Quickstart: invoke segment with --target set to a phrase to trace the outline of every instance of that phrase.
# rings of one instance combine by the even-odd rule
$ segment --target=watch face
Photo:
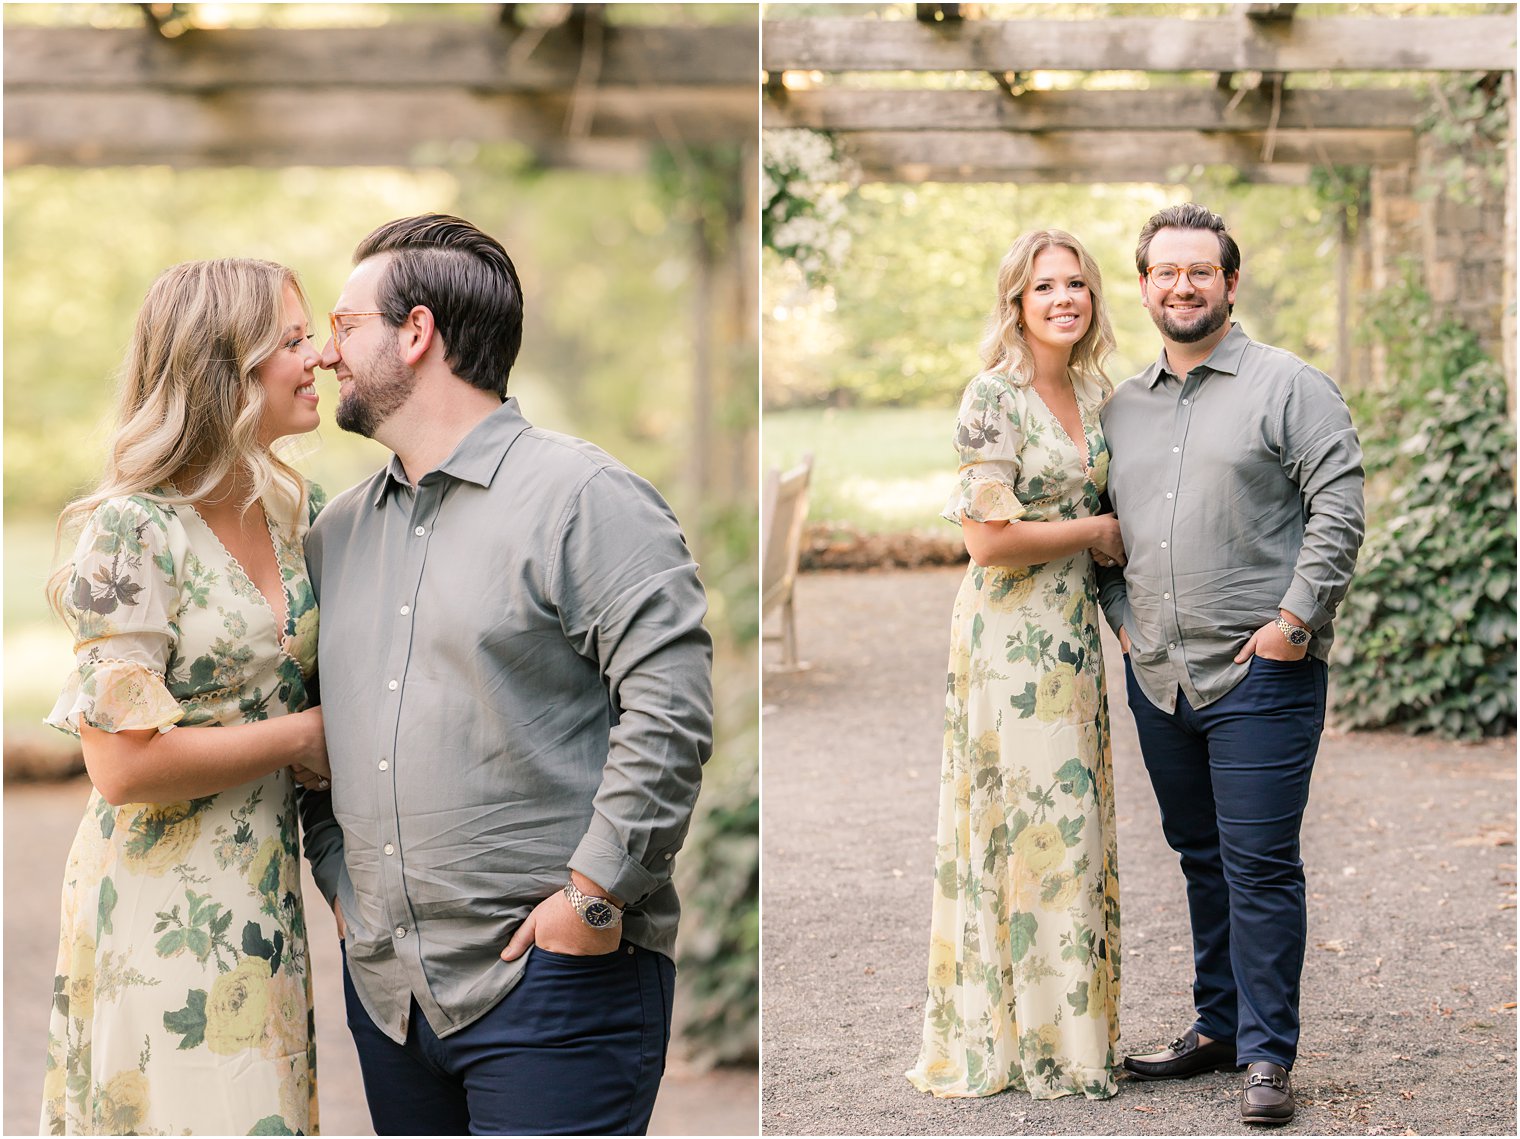
[[[586,905],[583,912],[584,920],[594,928],[603,928],[611,924],[615,920],[616,912],[610,904],[602,900],[593,900]]]

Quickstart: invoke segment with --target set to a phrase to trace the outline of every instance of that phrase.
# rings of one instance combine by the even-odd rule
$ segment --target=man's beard
[[[1153,320],[1162,333],[1174,342],[1184,344],[1197,342],[1209,336],[1225,324],[1229,317],[1228,306],[1223,303],[1207,306],[1201,317],[1194,322],[1182,324],[1164,306],[1152,312]]]
[[[335,421],[340,428],[370,438],[385,421],[407,401],[413,389],[412,372],[398,359],[381,351],[363,362],[363,376],[358,369],[351,370],[352,377],[350,391],[341,397],[334,414]]]

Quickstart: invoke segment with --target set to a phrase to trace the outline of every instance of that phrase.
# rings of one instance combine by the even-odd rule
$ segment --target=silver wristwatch
[[[1309,630],[1293,623],[1280,616],[1275,623],[1290,646],[1297,647],[1302,647],[1308,644],[1311,636]]]
[[[583,922],[595,929],[617,928],[622,923],[623,911],[605,898],[586,894],[572,882],[568,882],[564,888],[563,893]]]

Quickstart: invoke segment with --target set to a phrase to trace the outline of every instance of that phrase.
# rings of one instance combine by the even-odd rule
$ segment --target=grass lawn
[[[952,442],[955,408],[810,409],[765,413],[762,420],[762,452],[766,467],[794,465],[806,451],[814,454],[809,516],[812,521],[843,522],[869,533],[938,532],[949,528],[938,516],[954,486],[957,458]]]
[[[4,718],[7,731],[56,734],[40,722],[54,704],[73,663],[70,635],[45,603],[44,588],[51,561],[53,542],[52,520],[7,519],[4,529]]]

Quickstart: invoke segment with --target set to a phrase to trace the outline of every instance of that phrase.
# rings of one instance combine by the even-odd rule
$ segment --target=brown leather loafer
[[[1155,1053],[1125,1057],[1123,1067],[1138,1079],[1155,1080],[1187,1078],[1206,1071],[1229,1070],[1236,1068],[1236,1054],[1234,1041],[1212,1041],[1201,1044],[1195,1028],[1190,1028],[1165,1049]]]
[[[1294,1116],[1295,1106],[1288,1069],[1272,1062],[1259,1061],[1249,1064],[1241,1095],[1241,1119],[1247,1123],[1277,1125],[1289,1122]]]

